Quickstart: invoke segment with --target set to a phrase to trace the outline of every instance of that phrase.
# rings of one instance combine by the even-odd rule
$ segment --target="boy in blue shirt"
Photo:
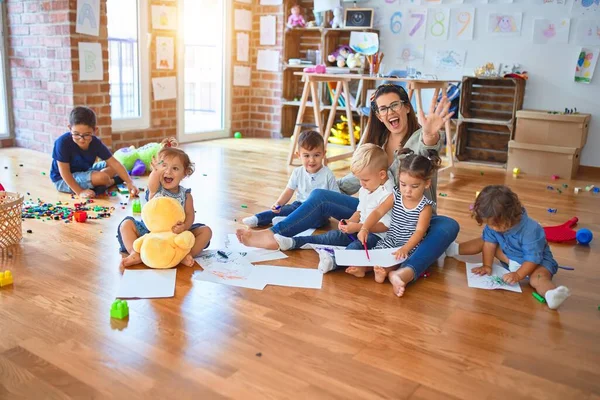
[[[94,111],[87,107],[75,107],[71,112],[69,118],[69,132],[62,135],[55,141],[52,155],[53,159],[50,174],[51,179],[58,191],[75,194],[82,198],[92,198],[96,196],[95,188],[104,187],[109,187],[115,184],[115,176],[119,177],[127,186],[132,197],[137,195],[138,191],[123,165],[115,159],[110,151],[95,134],[97,134],[96,117]],[[96,162],[99,157],[102,161]]]

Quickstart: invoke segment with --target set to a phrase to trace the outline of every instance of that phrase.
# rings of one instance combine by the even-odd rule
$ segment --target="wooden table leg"
[[[306,78],[303,90],[295,126],[293,135],[291,139],[290,151],[288,155],[288,165],[292,165],[294,156],[296,149],[299,135],[301,131],[301,127],[308,98],[310,83],[310,79]]]
[[[335,120],[336,110],[337,112],[338,100],[339,100],[342,88],[342,82],[338,81],[336,85],[335,93],[332,102],[332,107],[329,113],[327,124],[324,131],[325,151],[326,151],[328,143],[329,138],[331,133],[331,129]],[[327,164],[327,156],[325,156],[325,164]]]
[[[352,106],[350,102],[351,97],[350,96],[349,82],[344,80],[343,85],[344,93],[346,101],[345,100],[346,108],[346,115],[348,120],[347,124],[348,126],[349,137],[352,150],[356,150],[356,142],[354,136],[353,118],[352,111]]]
[[[318,83],[312,80],[311,85],[311,95],[313,103],[313,108],[315,123],[317,127],[317,131],[323,136],[323,129],[321,121],[320,103],[320,99],[318,95]]]

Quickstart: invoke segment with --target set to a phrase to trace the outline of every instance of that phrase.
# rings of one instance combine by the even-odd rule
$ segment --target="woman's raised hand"
[[[432,137],[439,138],[438,133],[439,131],[444,125],[454,114],[454,112],[449,112],[450,102],[446,96],[443,96],[442,100],[438,103],[435,95],[431,103],[429,114],[426,116],[420,107],[418,111],[418,120],[423,130],[423,135],[426,137]]]

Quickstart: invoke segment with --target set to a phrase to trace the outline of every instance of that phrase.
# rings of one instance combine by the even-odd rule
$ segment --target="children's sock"
[[[557,309],[566,299],[566,298],[570,296],[570,290],[564,286],[560,286],[556,288],[548,291],[545,293],[545,298],[550,309]]]
[[[335,263],[332,255],[326,250],[318,250],[318,252],[320,260],[318,266],[318,270],[322,273],[324,274],[329,272],[333,270],[335,266]]]
[[[446,248],[445,255],[448,257],[454,257],[454,258],[459,255],[459,244],[456,242],[452,242],[447,249]]]
[[[281,216],[277,217],[274,217],[272,221],[272,224],[275,225],[284,220],[287,217]]]
[[[253,228],[258,226],[258,218],[255,216],[249,216],[251,217],[247,217],[242,220],[243,224],[244,224],[249,227]]]
[[[285,251],[290,249],[294,247],[294,240],[293,238],[289,238],[278,234],[274,234],[274,238],[278,244],[280,249],[280,250]]]

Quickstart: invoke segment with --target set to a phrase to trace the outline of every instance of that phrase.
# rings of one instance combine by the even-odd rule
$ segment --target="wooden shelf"
[[[300,101],[292,101],[284,100],[281,102],[282,106],[288,106],[299,107],[300,105]],[[332,105],[330,105],[320,104],[320,109],[323,110],[330,110],[332,109]],[[341,111],[345,112],[346,108],[339,105],[338,106],[336,110],[336,111],[341,112]],[[308,100],[307,105],[308,109],[313,107],[313,102]],[[351,107],[351,110],[358,113],[358,109],[355,107]]]

